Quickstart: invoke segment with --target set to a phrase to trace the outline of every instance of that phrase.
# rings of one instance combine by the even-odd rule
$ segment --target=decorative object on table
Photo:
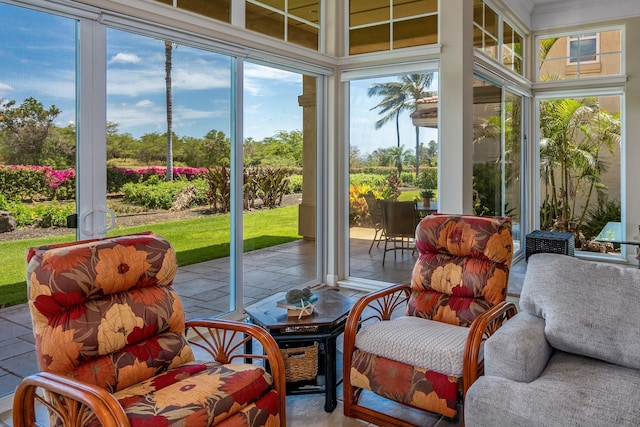
[[[291,289],[286,293],[285,298],[288,303],[296,303],[302,300],[307,301],[313,296],[313,292],[311,291],[310,287],[306,287],[302,289]]]
[[[434,192],[430,189],[426,189],[421,191],[420,195],[422,198],[424,207],[427,208],[429,207],[431,199],[435,196]]]
[[[315,307],[313,303],[319,298],[314,294],[308,286],[302,289],[292,289],[287,292],[284,299],[277,302],[277,307],[286,308],[288,317],[296,317],[300,318],[312,315]]]

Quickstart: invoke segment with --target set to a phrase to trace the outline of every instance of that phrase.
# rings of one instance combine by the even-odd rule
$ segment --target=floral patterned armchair
[[[507,286],[513,250],[510,218],[434,214],[424,218],[416,228],[416,246],[420,255],[413,269],[411,285],[395,285],[362,297],[351,311],[346,324],[344,343],[344,412],[346,416],[355,417],[381,425],[411,426],[408,422],[357,403],[364,390],[406,405],[456,419],[467,389],[483,371],[481,344],[517,311],[514,304],[505,302]]]
[[[175,425],[198,426],[285,426],[285,383],[282,357],[276,343],[266,331],[253,325],[223,320],[203,319],[185,322],[182,305],[172,286],[177,267],[175,250],[164,238],[148,233],[34,248],[28,250],[27,281],[37,356],[41,372],[26,378],[20,383],[15,393],[13,414],[14,426],[35,426],[34,402],[38,401],[48,407],[51,425],[78,426],[164,426]],[[258,339],[265,351],[265,356],[244,354],[244,344],[253,338]],[[195,361],[192,344],[211,355],[211,360]],[[270,374],[263,368],[265,358],[269,362]]]

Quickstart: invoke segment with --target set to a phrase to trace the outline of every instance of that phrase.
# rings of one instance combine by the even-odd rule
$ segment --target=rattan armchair
[[[27,270],[29,299],[38,360],[41,372],[26,378],[18,385],[14,398],[13,425],[17,427],[46,424],[36,418],[35,403],[40,402],[48,409],[50,425],[68,427],[173,425],[210,426],[214,425],[285,426],[285,380],[283,360],[275,340],[263,329],[254,325],[224,320],[201,319],[185,322],[181,303],[171,285],[176,272],[176,252],[164,238],[150,234],[141,234],[29,249]],[[245,354],[245,344],[254,338],[261,344],[265,354]],[[195,346],[201,355],[211,356],[202,361],[194,360]],[[265,370],[267,360],[271,371]]]
[[[401,404],[456,419],[468,387],[483,373],[482,343],[508,319],[516,314],[515,304],[505,301],[512,254],[511,220],[506,218],[435,214],[425,217],[418,226],[416,233],[416,245],[420,255],[414,267],[411,284],[399,284],[364,296],[354,306],[345,325],[343,366],[344,378],[344,414],[384,426],[409,426],[413,424],[359,403],[362,393],[373,393]]]

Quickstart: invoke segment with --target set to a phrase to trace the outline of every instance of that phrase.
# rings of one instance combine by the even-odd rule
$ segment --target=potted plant
[[[434,192],[430,189],[426,189],[421,191],[420,195],[422,198],[424,206],[427,208],[429,207],[431,198],[435,197],[434,196]]]

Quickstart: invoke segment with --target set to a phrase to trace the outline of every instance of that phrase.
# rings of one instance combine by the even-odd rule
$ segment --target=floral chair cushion
[[[271,378],[262,367],[245,364],[236,364],[224,365],[214,362],[203,363],[194,362],[172,370],[120,391],[115,394],[125,411],[132,427],[181,425],[196,426],[223,425],[222,422],[227,422],[231,425],[252,426],[279,425],[277,394],[271,388]]]
[[[29,300],[40,370],[68,376],[103,387],[112,393],[194,360],[193,355],[184,335],[184,314],[180,300],[171,286],[177,267],[175,251],[165,239],[151,235],[132,235],[109,239],[99,240],[33,252],[27,268]]]
[[[372,391],[382,397],[452,418],[456,416],[457,410],[459,383],[462,379],[407,364],[356,349],[353,354],[352,365],[350,379],[353,386]]]
[[[505,299],[510,266],[512,258],[511,218],[446,215],[430,215],[422,220],[416,230],[416,246],[419,252],[419,258],[413,269],[411,286],[412,290],[412,297],[407,309],[407,314],[461,326],[469,326],[478,315]]]

